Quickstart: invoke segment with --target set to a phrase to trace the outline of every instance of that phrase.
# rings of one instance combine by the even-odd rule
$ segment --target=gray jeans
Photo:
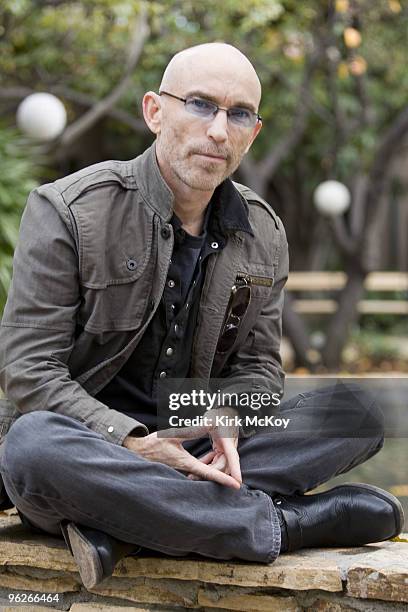
[[[361,463],[379,451],[383,444],[382,413],[373,401],[356,401],[356,395],[321,390],[298,395],[280,406],[280,415],[291,418],[292,429],[240,439],[238,447],[244,485],[237,491],[210,481],[192,481],[182,473],[164,464],[149,461],[127,449],[109,442],[77,420],[44,410],[31,412],[20,417],[12,426],[2,446],[0,468],[8,495],[28,524],[55,535],[61,535],[60,522],[65,519],[106,532],[120,539],[148,549],[176,556],[192,553],[218,559],[238,558],[251,561],[271,563],[280,553],[280,527],[272,498],[277,494],[302,494]],[[185,442],[185,447],[197,457],[211,449],[209,438]],[[340,415],[341,422],[353,423],[347,435],[333,435],[333,415]],[[355,425],[364,422],[364,435],[357,437]],[[296,429],[296,422],[306,424],[299,433]]]

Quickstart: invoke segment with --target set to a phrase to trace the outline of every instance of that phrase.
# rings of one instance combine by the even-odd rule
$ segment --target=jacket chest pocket
[[[266,270],[268,271],[263,270],[261,274],[256,274],[253,272],[238,272],[236,279],[247,283],[251,289],[251,299],[267,299],[271,293],[274,282],[273,268]]]
[[[231,290],[230,298],[228,303],[216,348],[216,354],[224,353],[231,353],[245,340],[255,323],[264,301],[268,299],[271,293],[274,282],[273,267],[268,268],[256,266],[252,266],[245,270],[241,270],[237,272],[234,286]]]
[[[150,298],[156,261],[151,236],[143,248],[120,249],[110,258],[108,266],[101,262],[89,270],[90,274],[81,278],[82,303],[78,317],[78,321],[86,331],[93,333],[116,331],[135,330],[141,326],[145,317],[145,313],[149,311]]]
[[[150,291],[152,284],[152,274],[150,273],[138,280],[134,280],[126,284],[108,286],[104,289],[83,289],[83,300],[79,315],[79,322],[87,332],[96,333],[108,331],[117,331],[134,330],[140,327],[144,318],[144,314],[148,310]]]
[[[246,266],[241,268],[236,275],[236,281],[247,283],[251,289],[251,303],[257,304],[259,300],[265,300],[269,298],[271,294],[274,284],[275,270],[274,265],[250,263]]]

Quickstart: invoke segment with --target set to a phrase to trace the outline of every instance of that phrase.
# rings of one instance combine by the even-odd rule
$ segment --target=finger
[[[180,441],[205,437],[212,428],[210,425],[206,426],[202,426],[180,427],[161,430],[158,433],[158,437],[168,438],[172,438],[180,440]]]
[[[223,454],[221,455],[217,455],[210,465],[215,468],[225,472],[227,467],[228,467],[227,457]]]
[[[203,461],[204,458],[199,458],[199,462],[200,461],[210,466],[226,473],[228,467],[226,458],[224,454],[220,455],[213,451],[204,457],[212,455],[212,457],[207,460]],[[200,480],[201,478],[193,474],[189,474],[188,477],[193,480]]]
[[[226,437],[223,441],[223,448],[224,452],[231,475],[234,478],[240,483],[242,483],[242,476],[241,472],[239,455],[237,450],[234,444],[232,439]]]
[[[240,483],[234,478],[213,467],[202,463],[198,459],[192,458],[191,464],[189,467],[189,472],[204,479],[214,481],[222,485],[227,486],[231,488],[238,489],[240,488]]]
[[[216,451],[212,450],[206,454],[200,457],[199,456],[199,461],[200,461],[206,464],[210,463],[212,461],[216,454]]]
[[[228,468],[226,459],[224,455],[220,455],[216,458],[217,453],[214,452],[216,451],[212,451],[203,457],[198,459],[207,465],[209,464],[213,467],[225,473],[230,474]],[[191,473],[186,477],[192,480],[201,480],[202,478]]]

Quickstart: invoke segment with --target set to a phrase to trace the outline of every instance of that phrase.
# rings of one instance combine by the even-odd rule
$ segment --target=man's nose
[[[228,120],[227,113],[223,110],[219,110],[215,116],[211,119],[208,127],[207,134],[212,139],[217,142],[225,142],[228,138]]]

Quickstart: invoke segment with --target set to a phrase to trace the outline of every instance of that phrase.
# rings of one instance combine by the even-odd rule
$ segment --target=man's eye
[[[242,108],[236,107],[232,107],[229,111],[230,116],[237,119],[244,120],[248,120],[251,118],[251,114],[249,110]]]
[[[213,105],[205,100],[198,98],[194,98],[189,102],[194,105],[194,107],[200,110],[209,110],[213,108]]]

